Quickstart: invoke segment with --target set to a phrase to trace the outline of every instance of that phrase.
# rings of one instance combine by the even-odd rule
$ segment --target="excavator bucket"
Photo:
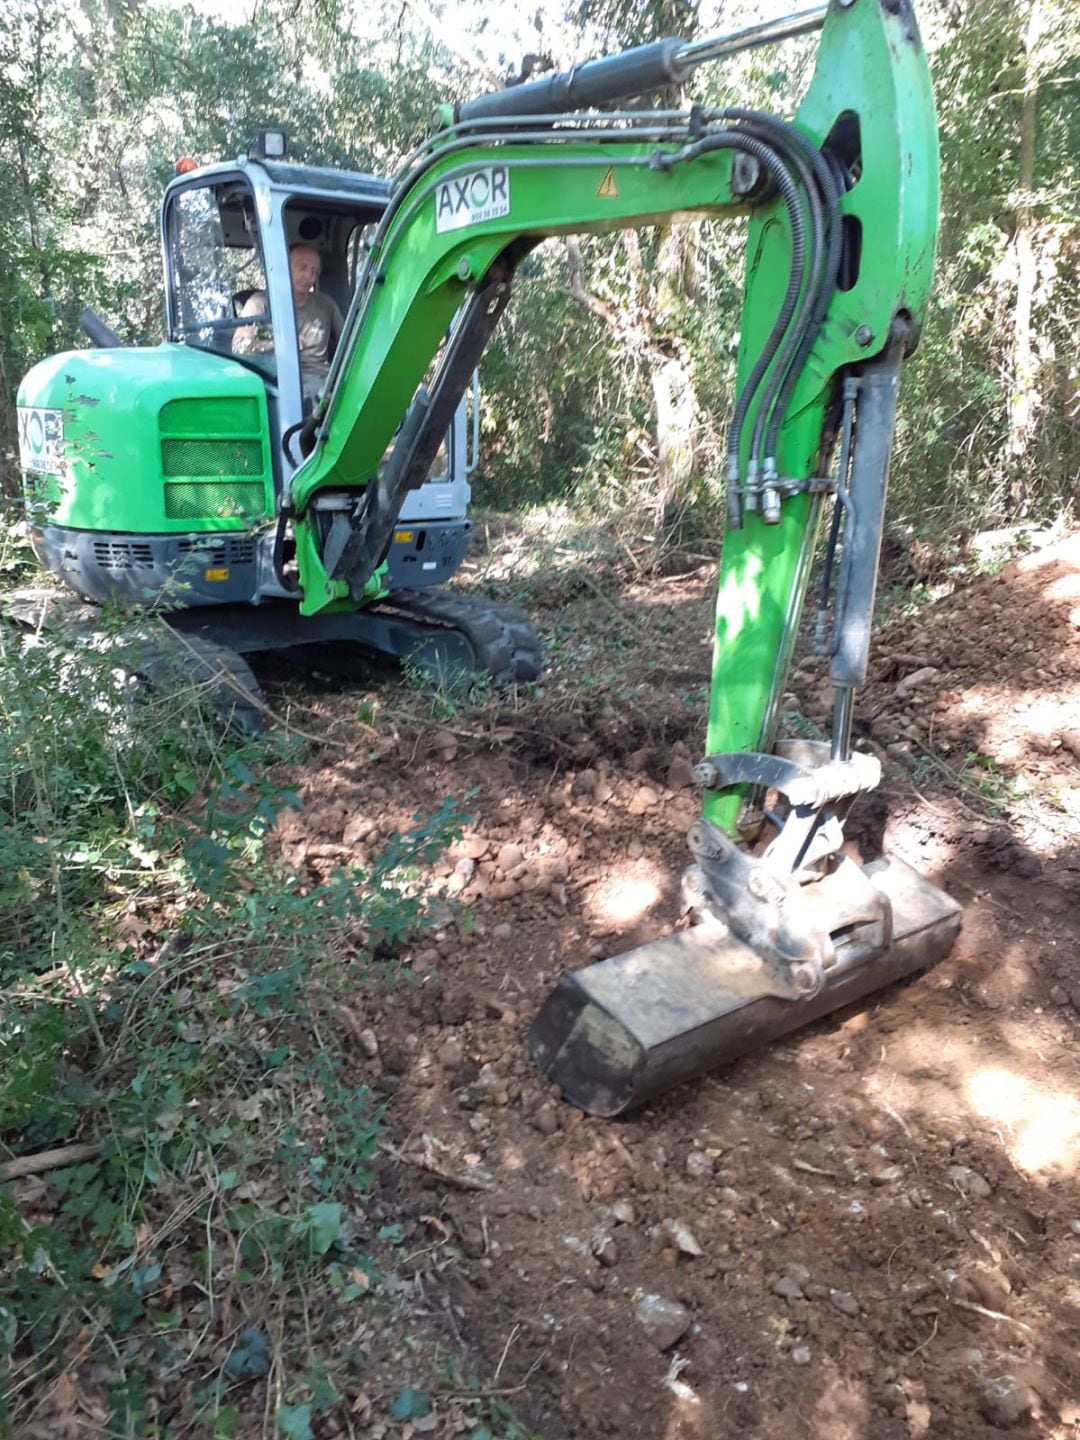
[[[564,1099],[589,1113],[607,1118],[622,1113],[693,1077],[709,1072],[898,980],[937,963],[950,949],[960,929],[960,907],[947,895],[898,859],[883,859],[866,866],[862,872],[891,907],[891,935],[885,944],[837,940],[835,961],[818,993],[797,1000],[779,996],[769,970],[756,952],[721,926],[702,924],[574,972],[564,974],[534,1020],[528,1035],[529,1048],[541,1071],[560,1087]]]

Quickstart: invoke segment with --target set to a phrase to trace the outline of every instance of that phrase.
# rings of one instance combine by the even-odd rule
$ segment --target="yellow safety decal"
[[[618,198],[618,191],[613,169],[609,167],[597,192],[598,198]]]
[[[395,532],[394,537],[394,542],[402,544],[407,544],[412,542],[414,538],[414,532],[410,530],[400,530]]]
[[[205,580],[209,582],[215,582],[228,581],[230,572],[227,568],[205,569],[204,576]]]

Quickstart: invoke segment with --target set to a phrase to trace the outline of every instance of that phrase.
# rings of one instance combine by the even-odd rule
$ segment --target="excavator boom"
[[[684,82],[694,66],[736,48],[730,36],[689,45],[671,39],[440,111],[435,132],[406,160],[370,249],[324,398],[299,437],[308,459],[295,473],[283,516],[294,524],[304,612],[311,615],[370,594],[404,497],[422,478],[440,436],[509,299],[516,264],[544,238],[666,223],[680,216],[748,216],[737,385],[726,448],[727,523],[720,574],[706,756],[698,768],[704,812],[691,834],[690,904],[703,923],[693,930],[565,978],[535,1022],[531,1042],[539,1062],[577,1104],[609,1114],[696,1070],[798,1025],[941,955],[955,935],[959,913],[947,896],[897,865],[864,871],[842,856],[843,822],[856,796],[878,782],[878,762],[851,751],[853,693],[865,677],[900,367],[917,342],[932,278],[938,207],[937,129],[926,62],[909,0],[837,0],[746,35],[751,45],[823,25],[814,77],[792,120],[744,108],[594,109]],[[827,498],[835,512],[827,568],[844,538],[831,633],[818,621],[837,701],[830,743],[788,748],[776,739],[778,713]],[[753,853],[733,843],[741,825],[757,827]]]

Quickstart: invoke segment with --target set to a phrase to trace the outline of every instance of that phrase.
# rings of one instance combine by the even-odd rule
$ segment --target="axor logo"
[[[435,228],[437,233],[445,233],[510,214],[510,176],[506,166],[488,166],[439,182],[436,192]]]
[[[63,471],[63,410],[32,407],[17,407],[18,437],[21,466],[25,471],[57,474]]]

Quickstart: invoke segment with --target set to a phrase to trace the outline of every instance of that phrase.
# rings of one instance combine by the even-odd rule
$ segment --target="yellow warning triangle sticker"
[[[613,168],[609,167],[597,192],[598,198],[618,198],[618,191],[615,179]]]

